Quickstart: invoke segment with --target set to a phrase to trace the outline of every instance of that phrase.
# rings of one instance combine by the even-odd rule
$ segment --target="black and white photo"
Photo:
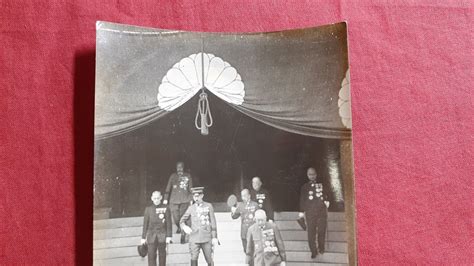
[[[96,65],[93,258],[96,265],[356,265],[356,253],[350,93],[350,81],[346,22],[312,28],[263,33],[209,33],[154,29],[98,21]]]

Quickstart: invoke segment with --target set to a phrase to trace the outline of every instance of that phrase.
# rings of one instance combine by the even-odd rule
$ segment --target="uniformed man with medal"
[[[249,265],[253,260],[253,265],[258,266],[279,265],[283,266],[286,265],[286,256],[285,247],[279,229],[275,223],[267,222],[265,211],[261,210],[256,210],[255,215],[256,223],[251,226],[248,230],[247,235],[246,261]]]
[[[311,253],[311,258],[315,258],[319,254],[323,254],[325,251],[325,241],[327,222],[327,209],[329,206],[329,201],[327,201],[327,196],[323,188],[323,184],[316,181],[317,175],[316,170],[312,167],[307,170],[307,176],[309,181],[302,186],[300,194],[300,211],[299,218],[306,217],[306,228],[308,236],[308,241]],[[316,235],[317,237],[317,246],[316,243]]]
[[[169,178],[165,192],[164,199],[164,204],[169,204],[170,208],[173,218],[174,223],[177,225],[177,233],[181,233],[180,231],[179,222],[182,216],[190,204],[192,197],[190,189],[192,186],[192,178],[190,174],[184,171],[184,162],[177,162],[176,167],[176,173],[171,174]],[[181,243],[185,242],[184,233],[181,236]]]
[[[244,253],[246,252],[247,241],[246,239],[248,228],[255,223],[255,211],[259,209],[258,204],[250,199],[250,191],[247,189],[242,189],[241,194],[242,202],[240,202],[235,206],[231,206],[231,217],[234,219],[241,217],[241,237]]]
[[[266,189],[262,187],[263,183],[259,177],[253,177],[252,181],[251,200],[256,201],[260,209],[263,209],[266,213],[267,219],[271,222],[273,222],[274,216],[270,194]]]
[[[208,265],[213,265],[213,256],[212,256],[214,248],[218,245],[216,220],[213,208],[211,204],[203,201],[203,187],[191,188],[193,199],[195,203],[188,208],[180,220],[180,224],[182,231],[189,235],[189,246],[191,258],[191,266],[198,265],[198,261],[200,250],[202,250],[205,258]],[[190,221],[190,227],[185,223]]]
[[[151,198],[153,204],[145,209],[141,245],[148,245],[148,265],[157,266],[157,251],[159,258],[159,265],[166,265],[166,244],[171,243],[172,231],[172,222],[171,213],[168,207],[161,202],[162,196],[159,191],[153,191]]]

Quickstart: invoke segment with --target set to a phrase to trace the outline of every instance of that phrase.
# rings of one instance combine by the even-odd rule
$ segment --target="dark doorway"
[[[209,100],[214,123],[208,136],[202,136],[194,124],[198,95],[166,116],[144,127],[123,135],[96,141],[95,188],[95,208],[112,207],[113,216],[134,216],[141,215],[145,206],[149,203],[149,194],[155,190],[164,190],[169,176],[175,169],[176,161],[181,160],[185,162],[185,167],[193,176],[194,184],[206,187],[206,200],[210,202],[224,202],[230,194],[238,194],[242,187],[250,187],[251,177],[259,176],[272,194],[274,207],[277,211],[297,209],[299,189],[306,180],[306,167],[313,166],[317,169],[320,180],[327,188],[331,188],[330,180],[336,178],[340,180],[339,149],[339,140],[322,139],[289,133],[272,127],[255,120],[241,113],[210,93]],[[333,208],[339,208],[332,203]]]

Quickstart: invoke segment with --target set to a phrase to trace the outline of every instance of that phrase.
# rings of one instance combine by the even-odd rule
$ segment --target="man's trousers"
[[[313,254],[318,254],[318,249],[320,253],[325,253],[325,240],[327,224],[327,215],[308,215],[307,213],[306,217],[307,227],[308,241],[310,249]],[[317,237],[317,241],[318,245],[316,247],[316,235]]]
[[[173,218],[174,223],[179,227],[179,223],[181,218],[184,214],[189,206],[189,202],[185,203],[182,203],[178,204],[172,203],[170,204],[170,208]]]
[[[209,265],[213,265],[213,261],[212,254],[213,250],[212,249],[212,243],[210,240],[209,242],[201,243],[196,243],[190,242],[189,245],[190,253],[191,257],[191,261],[198,261],[200,250],[202,249],[205,259],[208,264]]]
[[[155,243],[149,244],[148,245],[148,265],[151,266],[156,266],[157,264],[157,252],[158,250],[159,264],[161,266],[165,266],[166,264],[166,243],[159,243],[156,241]]]

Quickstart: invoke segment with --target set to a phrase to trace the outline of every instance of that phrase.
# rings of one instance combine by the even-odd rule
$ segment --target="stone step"
[[[319,254],[315,259],[311,259],[311,253],[306,251],[290,251],[286,252],[288,262],[315,262],[334,263],[338,263],[347,264],[348,262],[348,254],[346,253],[337,253],[327,252],[323,254]],[[293,265],[292,263],[289,265]]]
[[[126,227],[143,226],[143,217],[128,217],[126,218],[119,218],[98,220],[94,220],[93,224],[95,229],[100,229],[115,228]],[[275,212],[275,221],[295,221],[298,217],[298,212]],[[345,218],[344,213],[338,212],[328,212],[328,221],[334,221],[345,222]],[[225,212],[221,213],[215,213],[216,218],[219,222],[232,221],[236,221],[231,218],[230,212]]]
[[[275,222],[280,230],[291,230],[302,231],[302,229],[296,221],[277,221]],[[328,231],[333,231],[342,232],[346,231],[346,223],[342,221],[328,221],[327,228]]]
[[[98,260],[94,260],[93,264],[97,266],[147,266],[147,257],[143,258],[136,256],[137,257],[118,258],[114,259]],[[314,261],[308,262],[292,262],[288,261],[287,265],[292,266],[345,266],[348,264],[332,263],[326,263]],[[226,262],[222,263],[218,262],[214,262],[216,266],[242,266],[247,265],[244,263]],[[189,266],[189,261],[182,263],[174,263],[168,262],[167,265],[182,266]],[[206,265],[204,260],[200,257],[199,265]]]
[[[298,219],[298,212],[275,212],[274,217],[276,221],[283,221],[294,220]],[[345,213],[343,212],[328,212],[328,221],[340,221],[345,222]]]
[[[307,241],[307,232],[305,231],[289,231],[281,230],[281,234],[284,241],[290,240],[297,241]],[[326,241],[335,242],[347,242],[346,232],[327,232],[326,239]]]
[[[219,230],[232,231],[239,231],[240,229],[241,222],[240,218],[232,221],[221,221],[219,220],[217,225]],[[296,221],[275,221],[275,222],[281,230],[301,230],[301,228]],[[328,221],[328,231],[346,231],[346,223],[338,221]],[[93,229],[97,229],[103,229],[126,228],[127,226],[116,227],[97,227]],[[141,222],[128,227],[140,227],[143,225],[143,221]],[[177,226],[173,224],[173,232],[176,232]]]
[[[313,262],[336,263],[348,263],[348,255],[345,253],[335,253],[327,252],[323,254],[318,255],[315,259],[310,259],[310,252],[300,251],[287,251],[286,254],[287,258],[287,262]],[[245,263],[245,256],[242,251],[238,252],[234,251],[222,251],[217,248],[214,255],[214,260],[216,264],[225,263]],[[172,254],[168,253],[167,258],[167,264],[172,264],[170,265],[187,263],[190,261],[190,257],[189,253],[178,253]],[[107,257],[105,256],[94,256],[94,261],[100,261],[116,259],[121,259],[126,260],[127,258],[138,257],[136,250],[133,254],[125,253],[121,253],[120,256]],[[200,260],[203,264],[205,261],[202,254],[200,254]]]
[[[133,236],[135,237],[115,238],[114,239],[96,240],[94,241],[93,246],[94,251],[101,249],[110,249],[123,247],[127,247],[131,249],[136,250],[136,246],[140,243],[141,236]],[[289,241],[284,241],[286,250],[291,251],[309,251],[308,243],[304,240],[300,241],[287,240]],[[331,252],[347,253],[347,243],[341,242],[336,242],[326,241],[326,250]],[[169,244],[169,253],[183,253],[188,252],[189,249],[187,244],[179,244],[179,242]],[[221,241],[221,249],[231,249],[233,250],[241,248],[241,239],[237,240],[233,240]]]
[[[241,220],[235,220],[233,221],[224,221],[226,222],[219,221],[217,222],[218,228],[218,232],[224,231],[236,231],[240,232],[241,226]],[[295,230],[300,231],[302,229],[296,221],[277,221],[275,222],[280,230]],[[345,222],[335,221],[328,221],[327,231],[339,231],[341,232],[346,231],[346,226]],[[94,230],[94,233],[100,234],[101,230],[116,229],[131,228],[142,228],[142,223],[133,226],[127,227],[116,227],[97,229]],[[172,231],[175,232],[177,228],[174,224]],[[134,229],[132,230],[138,230]]]
[[[142,227],[132,227],[128,228],[118,228],[108,229],[94,230],[93,236],[94,240],[107,239],[121,238],[126,237],[141,236],[142,232]],[[307,235],[306,231],[300,230],[281,230],[281,233],[284,240],[307,240]],[[240,240],[240,230],[230,231],[218,231],[218,236],[220,240]],[[347,241],[346,232],[328,231],[327,234],[327,241],[343,242]],[[180,234],[173,234],[173,242],[179,243],[180,239]]]

